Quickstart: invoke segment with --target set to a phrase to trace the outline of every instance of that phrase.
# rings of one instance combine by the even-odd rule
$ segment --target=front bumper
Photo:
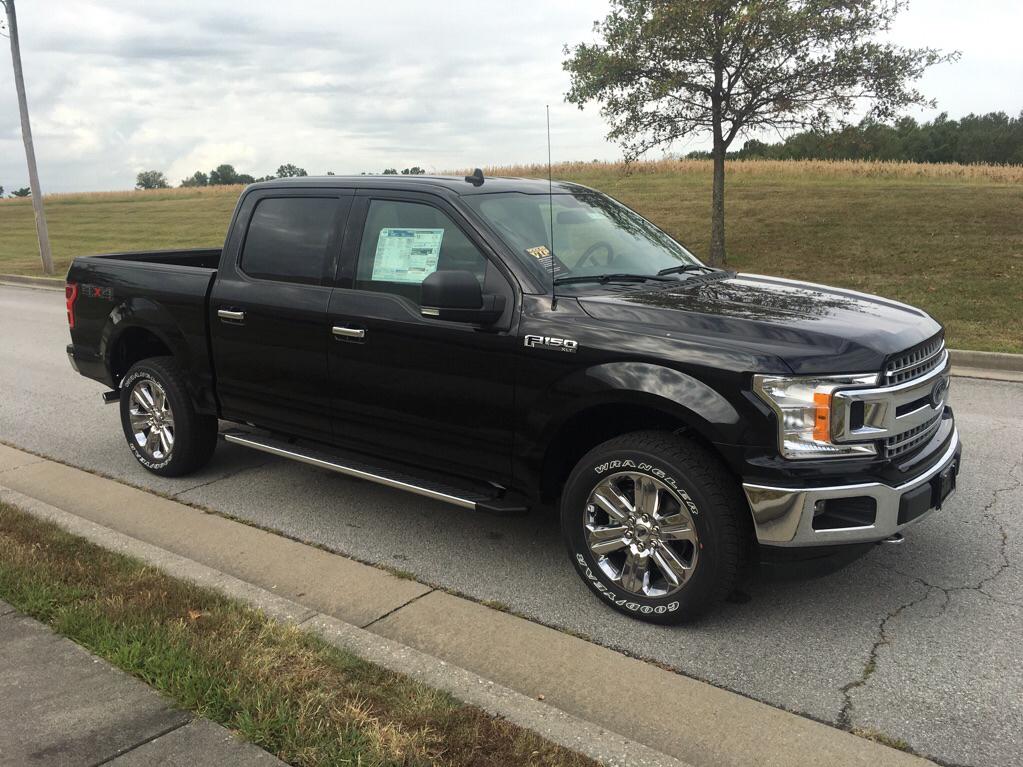
[[[760,544],[783,547],[797,547],[859,543],[883,540],[906,528],[940,506],[947,496],[934,487],[944,484],[944,490],[953,490],[960,465],[962,450],[957,431],[953,431],[952,437],[941,459],[926,471],[910,481],[895,487],[877,482],[820,487],[778,487],[747,483],[743,487],[750,505],[757,537]],[[852,499],[845,504],[857,512],[846,516],[853,521],[848,526],[819,525],[823,517],[821,512],[842,499]],[[871,502],[874,508],[871,522]]]

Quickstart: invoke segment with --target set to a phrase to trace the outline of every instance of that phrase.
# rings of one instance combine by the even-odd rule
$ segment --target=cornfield
[[[972,165],[851,160],[839,161],[817,160],[732,160],[727,163],[727,175],[734,176],[852,178],[884,178],[901,179],[916,178],[1005,183],[1023,183],[1023,165]],[[652,174],[701,175],[709,176],[713,166],[709,159],[666,159],[631,162],[570,162],[554,164],[551,170],[554,177],[584,174],[607,174],[623,176]],[[536,164],[484,167],[485,175],[499,176],[546,177],[548,172],[546,164]],[[472,170],[463,170],[456,173],[467,174]]]

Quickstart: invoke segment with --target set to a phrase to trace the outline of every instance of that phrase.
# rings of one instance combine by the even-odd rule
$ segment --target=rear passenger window
[[[398,294],[419,305],[422,281],[436,270],[465,270],[474,274],[483,286],[488,260],[446,214],[431,205],[389,200],[373,200],[370,204],[360,246],[355,285],[356,289]]]
[[[338,202],[336,198],[290,197],[286,198],[267,198],[259,201],[252,215],[244,245],[240,268],[249,276],[280,281],[319,284],[323,277],[327,256],[327,248],[334,231]]]

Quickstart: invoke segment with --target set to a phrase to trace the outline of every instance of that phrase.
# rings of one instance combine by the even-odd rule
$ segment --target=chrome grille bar
[[[884,374],[890,384],[903,383],[925,375],[941,364],[945,350],[944,336],[940,335],[931,340],[892,359],[885,366]]]

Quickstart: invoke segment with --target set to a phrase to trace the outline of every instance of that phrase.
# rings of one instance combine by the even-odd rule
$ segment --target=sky
[[[554,160],[619,159],[622,151],[604,139],[607,129],[596,104],[581,110],[564,102],[569,80],[561,65],[564,45],[594,40],[592,24],[607,12],[607,0],[418,0],[247,2],[127,0],[17,0],[22,56],[43,192],[128,189],[141,169],[161,169],[172,183],[225,162],[255,176],[271,173],[282,163],[294,163],[314,174],[374,172],[417,165],[432,171],[546,160],[545,105],[550,103]],[[914,0],[890,34],[895,43],[962,51],[960,62],[935,66],[920,82],[921,91],[938,100],[938,109],[913,111],[914,117],[1023,110],[1023,48],[1019,43],[1023,6],[1018,0]],[[9,191],[28,184],[7,40],[0,39],[0,185]],[[673,153],[708,147],[703,136],[672,147]]]

